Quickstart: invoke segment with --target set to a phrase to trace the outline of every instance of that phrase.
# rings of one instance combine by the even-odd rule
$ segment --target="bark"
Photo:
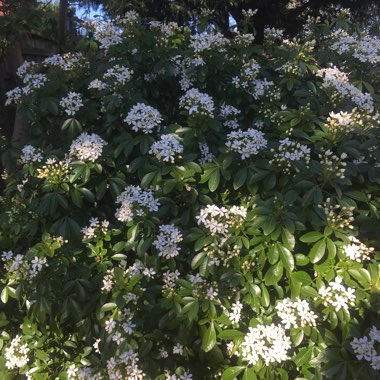
[[[68,4],[68,0],[60,0],[59,6],[58,25],[58,38],[59,48],[61,52],[64,50],[64,47],[66,43],[67,31],[67,26]]]

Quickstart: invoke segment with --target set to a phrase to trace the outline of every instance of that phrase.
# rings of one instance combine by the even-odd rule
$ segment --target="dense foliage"
[[[204,13],[208,13],[208,20],[213,22],[224,33],[229,34],[230,15],[240,31],[245,25],[245,15],[251,8],[257,12],[252,15],[254,28],[250,29],[255,32],[260,41],[263,36],[263,30],[268,25],[285,29],[289,33],[294,35],[301,30],[308,17],[316,17],[322,12],[329,14],[337,8],[347,7],[351,8],[351,15],[356,21],[371,20],[376,24],[380,15],[380,6],[378,0],[259,0],[173,0],[169,1],[163,0],[81,0],[82,5],[102,5],[107,12],[114,16],[121,15],[128,11],[136,11],[141,15],[147,18],[168,22],[174,20],[183,25],[188,25],[189,21],[202,19]]]
[[[50,57],[40,64],[26,63],[17,71],[24,85],[8,93],[7,105],[17,104],[30,120],[30,141],[4,176],[7,185],[1,199],[1,295],[0,378],[5,379],[216,379],[375,378],[380,365],[379,341],[380,276],[378,231],[380,191],[379,121],[378,105],[380,40],[361,32],[347,20],[346,11],[329,22],[310,21],[299,39],[286,40],[281,30],[267,28],[263,45],[254,44],[251,34],[237,34],[229,40],[211,29],[196,35],[174,24],[147,23],[131,12],[115,24],[96,22],[88,25],[88,37],[82,40],[82,52]]]

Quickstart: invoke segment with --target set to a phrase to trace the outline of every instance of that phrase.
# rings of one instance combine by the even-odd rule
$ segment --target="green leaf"
[[[242,380],[255,380],[257,379],[255,371],[255,369],[251,367],[247,367],[244,372],[244,374]]]
[[[311,232],[309,232],[301,236],[299,240],[302,242],[308,243],[315,242],[323,238],[324,236],[322,233],[315,231]]]
[[[219,338],[223,340],[232,340],[236,338],[244,337],[245,334],[242,332],[238,330],[224,330],[219,333]]]
[[[282,261],[280,261],[274,265],[272,265],[266,273],[264,279],[266,285],[274,285],[278,283],[281,278],[283,274],[283,266]]]
[[[280,253],[280,257],[285,269],[290,272],[294,270],[295,267],[294,258],[292,254],[288,249],[277,243],[278,248]]]
[[[243,366],[234,366],[236,367],[231,367],[226,369],[223,373],[222,376],[222,380],[233,380],[247,367]]]
[[[309,257],[310,257],[310,261],[313,263],[316,263],[320,261],[324,255],[325,254],[326,246],[326,242],[324,238],[313,245],[312,249],[311,249]]]
[[[247,176],[248,171],[247,168],[241,168],[236,174],[234,177],[233,186],[233,187],[236,191],[238,189],[245,183]]]
[[[202,260],[206,254],[207,253],[203,251],[199,253],[192,259],[191,264],[192,269],[196,269],[197,268],[201,265],[202,261]]]
[[[214,325],[214,323],[212,322],[209,327],[206,331],[203,336],[202,343],[202,349],[206,352],[208,352],[215,346],[216,342],[216,333]]]
[[[298,369],[299,368],[301,367],[305,364],[310,362],[312,353],[312,348],[310,347],[306,348],[301,348],[298,353],[298,354],[293,357],[292,360],[296,365]]]
[[[110,302],[111,303],[107,303],[102,306],[101,309],[102,312],[110,311],[116,308],[117,307],[116,303]]]
[[[5,286],[2,291],[1,294],[0,298],[3,303],[7,303],[8,299],[8,291],[7,286]]]
[[[217,169],[213,171],[208,182],[208,186],[210,191],[213,192],[218,188],[220,181],[220,174],[219,169]]]
[[[367,269],[362,268],[358,268],[360,269],[349,269],[348,271],[351,276],[358,281],[367,285],[369,285],[371,282],[371,278],[370,274]]]
[[[312,282],[312,280],[309,274],[303,271],[292,272],[291,276],[294,281],[299,282],[303,284],[311,284]]]

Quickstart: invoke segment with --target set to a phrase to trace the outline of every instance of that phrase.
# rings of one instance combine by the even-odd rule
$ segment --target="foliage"
[[[174,20],[183,25],[196,20],[202,19],[206,13],[209,19],[224,33],[229,34],[229,19],[231,15],[235,21],[240,31],[246,26],[246,13],[255,10],[256,13],[250,15],[254,25],[254,30],[261,41],[264,28],[269,25],[284,29],[291,35],[297,34],[302,28],[308,17],[316,17],[322,13],[331,13],[335,9],[349,7],[352,12],[351,17],[358,21],[366,21],[373,20],[377,25],[380,9],[378,1],[374,0],[310,0],[306,1],[296,0],[263,0],[259,1],[253,0],[183,0],[179,1],[135,0],[82,0],[82,4],[100,4],[114,17],[122,15],[127,11],[136,11],[148,18],[168,22]]]
[[[378,363],[380,274],[378,230],[380,193],[379,116],[379,79],[374,68],[380,60],[375,38],[359,33],[343,12],[331,21],[309,23],[299,39],[285,40],[280,30],[268,29],[262,46],[252,42],[254,36],[237,34],[229,40],[211,30],[196,36],[175,24],[147,23],[131,12],[116,24],[95,22],[82,42],[82,53],[50,57],[40,65],[26,62],[18,72],[25,85],[8,93],[8,104],[16,103],[30,120],[30,143],[20,151],[18,162],[5,174],[7,186],[1,199],[1,235],[2,265],[0,363],[1,379],[19,378],[19,374],[34,379],[264,379],[375,378]]]

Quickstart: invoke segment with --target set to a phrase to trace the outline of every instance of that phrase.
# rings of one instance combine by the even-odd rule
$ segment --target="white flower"
[[[256,327],[249,327],[249,331],[245,337],[240,347],[242,360],[247,362],[251,365],[255,365],[261,358],[267,367],[271,363],[280,363],[288,359],[287,353],[291,346],[290,338],[286,336],[285,331],[282,327],[272,324],[270,325],[259,325]]]
[[[216,234],[226,235],[230,227],[235,226],[239,226],[243,222],[245,218],[248,210],[244,207],[240,207],[234,206],[229,210],[224,207],[219,208],[218,206],[214,205],[208,205],[201,210],[199,214],[196,218],[199,225],[202,224],[209,230],[212,235],[218,235]]]
[[[83,102],[80,94],[75,92],[69,92],[66,97],[62,98],[59,104],[69,116],[74,116],[83,106]]]
[[[73,141],[70,147],[70,155],[75,157],[83,161],[87,161],[94,162],[100,157],[102,153],[103,147],[107,144],[101,137],[94,133],[90,135],[85,132],[84,131],[77,139]]]
[[[152,144],[151,148],[149,153],[155,155],[157,159],[161,161],[174,163],[175,158],[180,158],[183,151],[183,146],[180,142],[178,137],[174,134],[165,134],[160,136],[160,140]]]
[[[199,143],[199,147],[201,154],[201,158],[199,159],[199,163],[202,164],[204,164],[208,162],[212,162],[214,160],[215,156],[214,154],[210,152],[209,147],[206,143]]]
[[[296,161],[304,161],[307,166],[310,161],[310,149],[305,145],[292,141],[288,138],[279,141],[279,146],[277,150],[272,149],[271,152],[274,152],[274,158],[268,162],[275,163],[279,166],[282,167],[285,173],[290,173],[290,170]],[[295,169],[298,171],[298,168]]]
[[[227,135],[227,140],[226,145],[230,151],[234,151],[240,154],[243,160],[250,157],[252,155],[256,155],[259,151],[267,146],[267,141],[264,136],[263,132],[251,128],[246,131],[240,130],[234,131]]]
[[[236,302],[231,305],[231,309],[228,313],[228,317],[232,323],[236,324],[239,323],[241,316],[241,312],[243,308],[243,304],[239,301]]]
[[[22,149],[22,154],[20,157],[20,162],[23,164],[27,164],[35,162],[41,162],[42,160],[42,153],[40,149],[36,148],[31,145],[25,145]]]
[[[45,266],[48,266],[46,257],[42,258],[42,259],[36,256],[35,256],[33,260],[31,262],[31,267],[29,271],[29,274],[30,278],[34,278]]]
[[[349,236],[349,240],[351,241],[351,244],[345,245],[343,247],[344,252],[347,257],[352,260],[359,262],[370,259],[370,256],[374,250],[374,248],[370,247],[368,247],[353,236]]]
[[[117,197],[116,202],[121,204],[121,207],[117,209],[115,215],[118,220],[122,222],[127,222],[132,220],[134,216],[144,216],[147,210],[151,212],[158,211],[159,202],[154,199],[152,190],[142,191],[140,186],[129,186]]]
[[[184,351],[184,347],[179,343],[176,343],[178,344],[174,345],[173,350],[173,354],[176,354],[183,355]]]
[[[21,344],[21,336],[17,335],[11,342],[10,346],[6,348],[4,356],[6,360],[5,366],[9,369],[13,369],[20,368],[24,367],[27,363],[29,359],[28,357],[29,349],[27,344]]]
[[[374,370],[380,370],[380,354],[378,349],[380,341],[380,331],[374,326],[372,326],[369,335],[370,337],[365,336],[361,338],[354,338],[351,345],[358,360],[365,360],[369,362],[371,366]]]
[[[147,134],[152,133],[153,129],[161,124],[162,118],[158,110],[148,105],[142,103],[138,103],[132,107],[124,121],[128,124],[132,126],[132,130],[136,132],[142,132]]]
[[[5,93],[6,97],[5,106],[8,106],[12,104],[18,104],[20,101],[22,97],[23,93],[22,89],[19,87],[17,87]]]
[[[78,371],[78,368],[74,365],[76,364],[71,364],[67,369],[66,374],[67,372],[67,378],[68,380],[72,380],[76,379],[76,375]]]
[[[99,19],[95,19],[88,23],[89,27],[94,29],[94,35],[95,39],[99,42],[101,49],[107,50],[112,46],[120,44],[123,40],[121,36],[121,32],[120,28],[116,27],[112,22],[103,22]]]
[[[347,74],[346,74],[335,67],[324,69],[318,70],[316,75],[323,78],[322,88],[326,88],[327,89],[331,88],[336,91],[336,95],[345,98],[350,98],[352,102],[356,104],[360,108],[370,113],[373,112],[374,107],[373,100],[372,96],[368,93],[363,94],[360,90],[350,83]]]
[[[108,88],[108,85],[100,80],[99,79],[95,79],[91,81],[88,87],[88,89],[90,89],[103,90]]]
[[[183,240],[183,237],[181,233],[174,225],[170,224],[171,225],[161,225],[159,228],[160,234],[156,238],[153,243],[155,247],[159,252],[159,256],[167,259],[172,258],[178,256],[181,249],[177,244]]]
[[[308,326],[316,326],[316,321],[317,317],[315,313],[311,310],[309,305],[307,301],[297,298],[293,302],[290,298],[286,298],[278,302],[276,306],[277,315],[281,318],[281,322],[286,330],[292,327],[296,328]]]
[[[194,51],[195,53],[199,53],[210,50],[215,49],[220,52],[225,51],[225,47],[229,44],[229,40],[220,33],[212,33],[204,32],[200,34],[196,34],[191,36],[191,41],[190,46]]]
[[[127,67],[120,65],[117,64],[111,68],[107,70],[103,77],[105,78],[103,79],[110,79],[114,80],[118,83],[121,84],[125,84],[131,80],[133,74],[133,70],[127,68]]]
[[[197,115],[206,116],[212,118],[214,117],[213,113],[214,109],[214,102],[212,98],[208,94],[200,92],[197,88],[192,88],[187,91],[180,99],[179,103],[180,107],[186,109],[190,115],[196,114]]]
[[[323,286],[319,290],[319,294],[325,306],[332,307],[335,311],[339,311],[341,309],[349,310],[349,306],[354,306],[356,297],[355,296],[355,290],[351,288],[345,288],[342,284],[342,280],[340,277],[336,277],[335,281],[331,281],[327,287]]]

